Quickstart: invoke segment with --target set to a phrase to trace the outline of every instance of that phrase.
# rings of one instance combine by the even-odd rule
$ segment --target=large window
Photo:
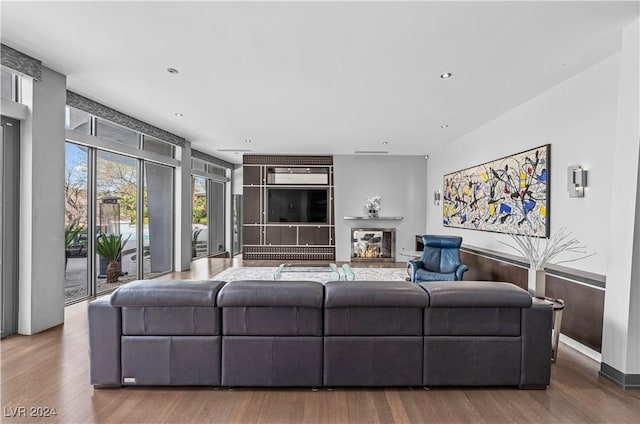
[[[65,299],[83,298],[89,295],[88,262],[88,177],[88,167],[89,161],[88,148],[66,142],[65,151],[65,247],[65,267]]]
[[[121,245],[120,255],[116,255],[112,258],[96,249],[96,260],[98,267],[97,294],[110,290],[126,282],[137,279],[138,275],[137,263],[138,215],[137,201],[138,197],[138,180],[137,159],[109,152],[97,151],[96,201],[97,221],[98,232],[96,242],[97,246],[106,245],[115,240],[119,240]],[[115,260],[119,279],[108,278],[108,267]]]
[[[144,162],[144,207],[143,230],[143,278],[150,278],[172,270],[173,244],[173,193],[172,189],[173,179],[173,171],[170,167],[152,163]]]
[[[228,170],[199,159],[192,159],[192,220],[192,258],[221,254],[226,254],[230,248],[227,244],[226,238],[227,216],[227,203],[226,198],[227,194]]]
[[[65,204],[66,255],[67,259],[65,299],[69,302],[109,291],[131,280],[153,277],[173,270],[174,197],[173,192],[174,167],[179,163],[173,158],[175,146],[98,118],[68,106],[66,118],[68,140],[66,147]]]
[[[192,257],[208,256],[209,252],[209,241],[208,221],[209,217],[208,208],[209,203],[208,200],[208,186],[209,180],[205,178],[194,176],[192,179],[192,216],[193,220],[192,225]]]

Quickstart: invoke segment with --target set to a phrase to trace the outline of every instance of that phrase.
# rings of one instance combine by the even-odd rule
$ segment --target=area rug
[[[276,267],[239,267],[237,268],[229,268],[218,274],[212,277],[212,279],[225,281],[248,280],[274,280],[274,274],[277,269]],[[406,268],[352,268],[356,281],[404,281],[407,276],[407,272]],[[279,280],[301,280],[318,281],[324,283],[328,281],[334,281],[338,279],[335,272],[287,272],[281,274]],[[340,280],[344,280],[344,274],[343,270],[339,268]]]

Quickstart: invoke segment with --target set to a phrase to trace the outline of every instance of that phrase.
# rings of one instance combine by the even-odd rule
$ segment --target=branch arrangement
[[[531,267],[537,270],[543,270],[558,255],[565,252],[580,254],[581,256],[571,259],[555,262],[557,264],[571,262],[583,259],[595,255],[595,252],[587,255],[586,246],[582,245],[578,239],[572,236],[566,227],[562,227],[557,233],[542,242],[541,238],[524,235],[509,234],[516,244],[514,245],[501,241],[499,242],[515,250],[524,256],[528,260]]]

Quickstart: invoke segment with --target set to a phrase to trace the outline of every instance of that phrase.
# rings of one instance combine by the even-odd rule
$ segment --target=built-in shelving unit
[[[334,192],[333,173],[333,156],[244,155],[243,160],[243,259],[305,260],[335,260]]]

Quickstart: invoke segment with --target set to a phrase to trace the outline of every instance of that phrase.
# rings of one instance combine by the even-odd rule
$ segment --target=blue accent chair
[[[422,237],[424,245],[424,250],[419,260],[412,260],[408,262],[411,276],[411,281],[416,283],[424,281],[451,281],[462,280],[463,273],[469,269],[466,265],[462,264],[460,258],[460,248],[462,241],[462,237],[452,236],[443,236],[425,235]]]

